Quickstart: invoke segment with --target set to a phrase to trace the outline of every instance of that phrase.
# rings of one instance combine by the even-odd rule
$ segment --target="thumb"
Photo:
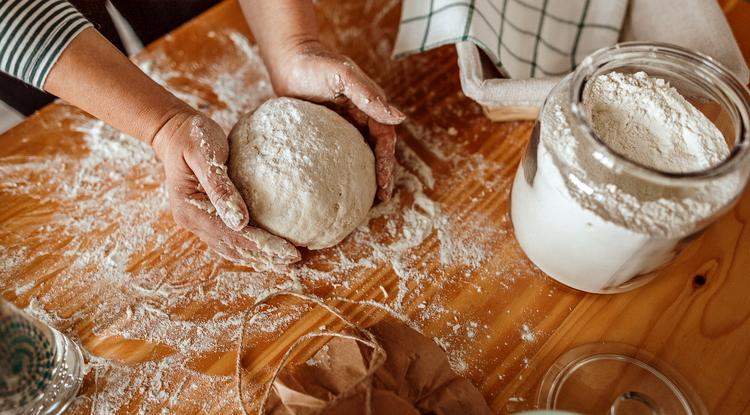
[[[238,190],[232,182],[227,173],[226,156],[220,159],[216,153],[215,146],[209,145],[210,137],[206,137],[206,132],[202,126],[195,127],[191,133],[199,144],[196,149],[185,154],[185,161],[193,172],[204,191],[215,208],[218,215],[227,226],[233,230],[238,231],[242,230],[249,222],[249,214],[246,204]]]
[[[238,231],[242,230],[249,222],[249,214],[245,203],[241,195],[228,176],[226,165],[207,161],[201,157],[192,158],[185,160],[196,175],[200,184],[215,208],[218,215],[227,226],[233,230]]]

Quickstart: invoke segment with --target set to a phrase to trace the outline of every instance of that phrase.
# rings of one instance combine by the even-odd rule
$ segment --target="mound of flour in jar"
[[[591,118],[591,125],[597,135],[614,151],[628,159],[656,170],[673,173],[685,173],[705,170],[722,162],[730,153],[723,135],[712,122],[663,79],[652,77],[643,72],[632,74],[612,72],[596,77],[585,90],[583,103]],[[573,117],[556,104],[564,97],[553,97],[553,107],[542,115],[542,142],[575,172],[578,180],[565,182],[571,194],[584,207],[593,211],[603,218],[637,232],[662,237],[678,235],[682,236],[693,231],[696,223],[709,216],[725,205],[734,194],[736,183],[713,182],[709,185],[675,186],[651,186],[643,180],[626,173],[616,173],[590,156],[590,147],[582,146],[572,133],[567,120]]]
[[[517,240],[529,258],[546,273],[566,285],[589,292],[608,293],[630,289],[646,283],[650,278],[639,278],[666,264],[678,253],[682,241],[699,231],[738,193],[738,176],[731,175],[702,182],[682,180],[668,186],[656,181],[635,176],[626,168],[619,169],[599,160],[590,140],[584,136],[575,134],[569,104],[569,83],[564,82],[554,89],[544,107],[525,157],[516,175],[511,198],[511,215]],[[643,73],[627,74],[613,72],[596,78],[585,88],[583,104],[591,117],[591,126],[602,141],[619,154],[640,164],[662,171],[683,173],[704,170],[721,162],[729,153],[723,135],[707,118],[666,82]]]

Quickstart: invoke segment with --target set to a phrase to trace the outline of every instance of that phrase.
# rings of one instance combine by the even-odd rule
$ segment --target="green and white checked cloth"
[[[586,56],[597,49],[615,44],[618,40],[629,0],[403,0],[400,26],[394,49],[394,56],[399,57],[424,51],[441,45],[466,41],[471,41],[481,48],[492,60],[504,76],[514,78],[554,77],[568,73]]]

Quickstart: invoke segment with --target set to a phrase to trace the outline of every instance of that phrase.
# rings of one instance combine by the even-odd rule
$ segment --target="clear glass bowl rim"
[[[685,379],[681,374],[663,360],[640,347],[618,342],[603,342],[581,344],[562,353],[548,369],[541,381],[537,394],[536,406],[543,409],[560,410],[556,406],[560,391],[573,372],[583,366],[604,361],[615,361],[632,364],[649,373],[662,382],[664,386],[674,393],[674,398],[680,403],[687,413],[698,415],[707,415],[708,411],[701,397]]]

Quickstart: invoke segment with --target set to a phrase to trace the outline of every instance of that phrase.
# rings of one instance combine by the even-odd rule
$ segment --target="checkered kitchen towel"
[[[394,49],[394,56],[399,57],[427,50],[441,45],[469,40],[481,47],[492,60],[504,76],[514,78],[550,77],[567,74],[587,55],[600,48],[617,43],[629,0],[403,0],[400,26]]]

